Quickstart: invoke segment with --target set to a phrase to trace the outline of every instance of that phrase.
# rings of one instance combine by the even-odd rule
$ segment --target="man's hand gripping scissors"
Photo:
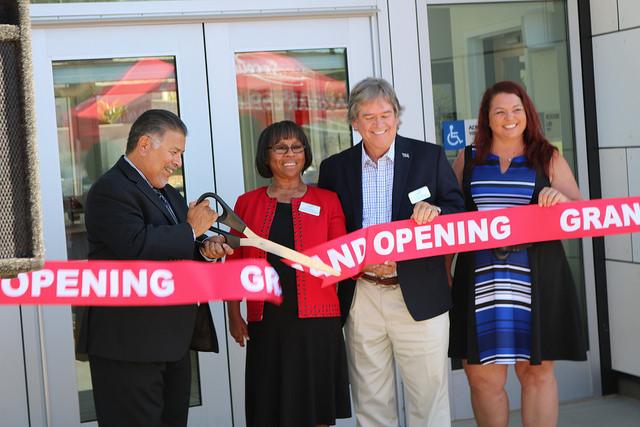
[[[232,229],[237,231],[246,237],[241,237],[237,236],[213,226],[208,229],[225,237],[226,243],[233,248],[244,246],[250,246],[258,248],[304,266],[336,276],[339,276],[339,272],[317,259],[314,259],[291,249],[256,235],[243,221],[224,201],[221,197],[212,192],[208,192],[201,195],[198,199],[197,204],[208,198],[214,198],[222,209],[217,222],[226,225]]]

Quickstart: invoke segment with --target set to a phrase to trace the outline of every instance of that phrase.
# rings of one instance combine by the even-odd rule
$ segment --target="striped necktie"
[[[179,224],[176,216],[169,202],[160,189],[153,188],[154,191],[158,196],[171,216],[175,224]]]

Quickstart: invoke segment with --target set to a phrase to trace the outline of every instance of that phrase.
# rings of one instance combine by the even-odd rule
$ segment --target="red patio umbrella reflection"
[[[133,64],[116,83],[108,87],[101,93],[97,94],[76,106],[73,113],[78,118],[101,120],[105,118],[109,109],[117,106],[125,107],[146,94],[154,91],[170,77],[175,76],[175,68],[173,64],[154,58],[142,58]]]
[[[310,68],[293,57],[273,52],[248,52],[235,54],[235,63],[239,106],[240,110],[262,120],[265,125],[272,122],[273,109],[282,109],[293,115],[292,119],[301,125],[308,124],[312,115],[316,121],[335,117],[346,118],[346,82],[337,80]]]

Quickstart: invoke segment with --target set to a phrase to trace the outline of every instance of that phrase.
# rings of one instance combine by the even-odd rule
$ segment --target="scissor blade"
[[[257,236],[250,238],[245,238],[241,239],[241,246],[253,246],[281,257],[316,270],[318,270],[334,276],[339,276],[339,272],[328,265],[318,260],[281,245],[266,239]]]

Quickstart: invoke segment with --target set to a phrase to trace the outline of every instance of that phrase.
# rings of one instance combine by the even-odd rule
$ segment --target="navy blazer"
[[[446,158],[442,147],[433,144],[407,138],[397,135],[395,142],[394,173],[392,204],[392,221],[409,219],[413,211],[413,206],[407,194],[426,185],[432,194],[426,201],[441,208],[443,214],[455,213],[464,211],[463,197],[453,171]],[[449,310],[451,301],[443,256],[430,257],[398,262],[397,271],[404,300],[409,312],[416,321],[432,318]],[[356,145],[323,161],[320,166],[318,186],[336,192],[342,204],[346,220],[347,231],[351,232],[362,228],[363,205],[362,184],[362,141]],[[354,293],[355,280],[349,279],[339,284],[339,293],[343,323],[348,315]]]
[[[89,247],[89,259],[104,260],[169,260],[192,259],[201,260],[198,244],[194,241],[192,227],[186,223],[187,205],[180,193],[168,184],[164,190],[178,220],[176,224],[161,200],[148,183],[122,156],[117,163],[94,183],[87,196],[85,218]],[[81,312],[78,351],[116,360],[147,362],[175,361],[183,357],[189,349],[194,330],[197,308],[196,304],[179,306],[117,307],[92,307]],[[214,328],[211,324],[213,344],[217,352],[217,341]]]

